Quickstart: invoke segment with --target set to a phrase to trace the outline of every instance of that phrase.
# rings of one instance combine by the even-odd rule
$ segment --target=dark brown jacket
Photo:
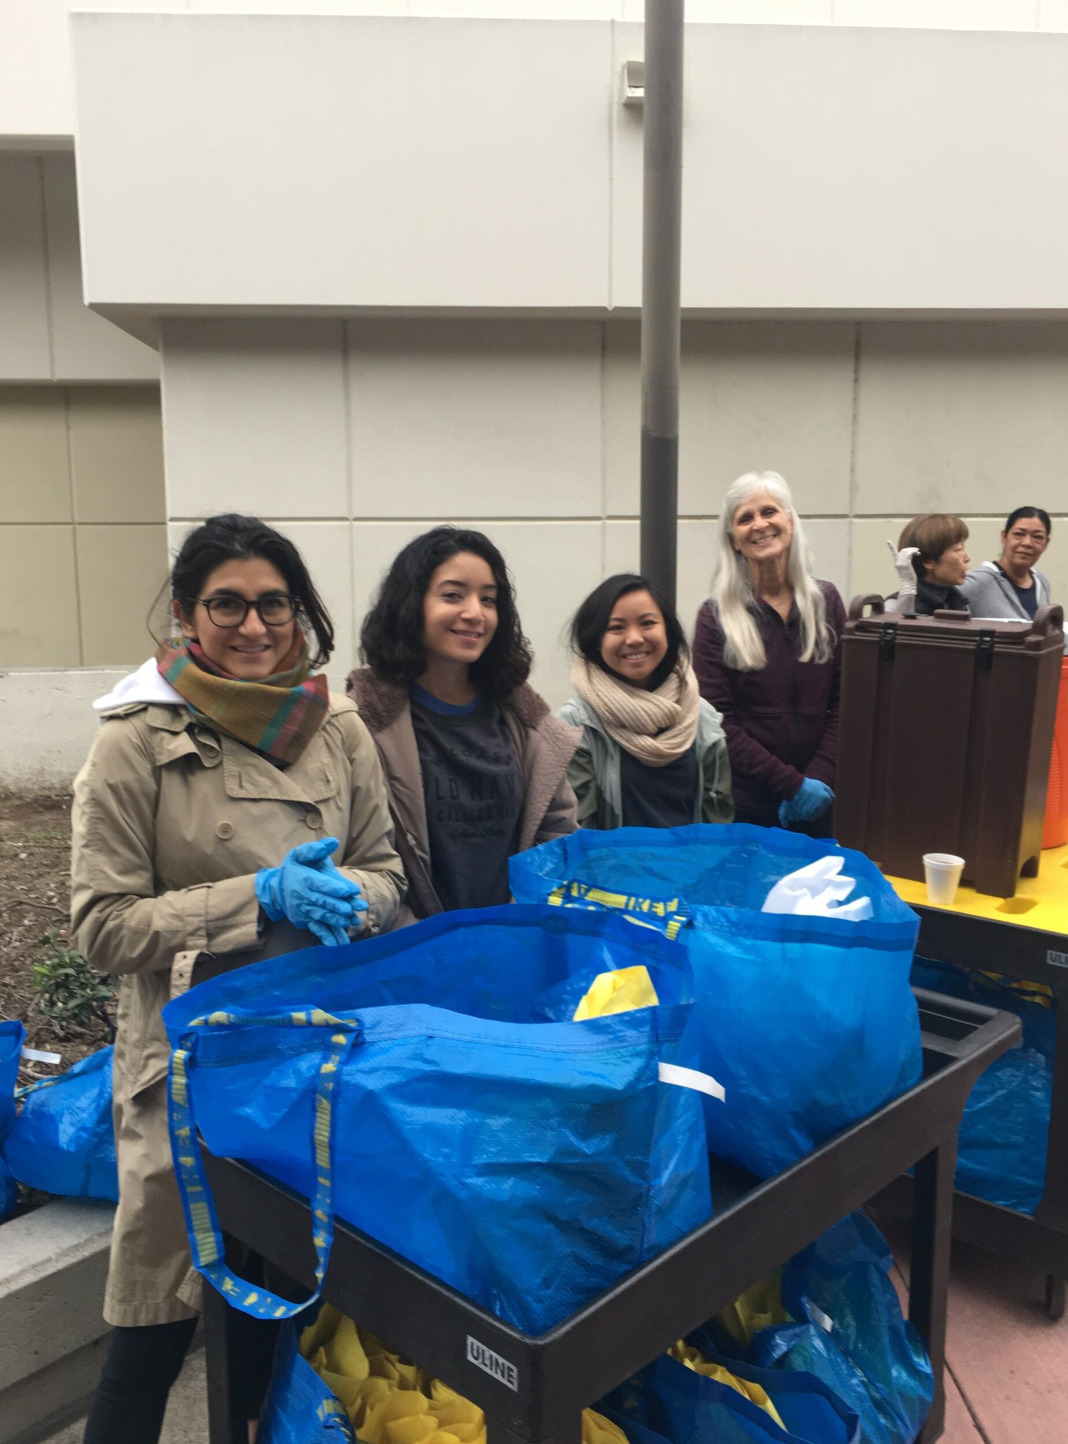
[[[840,643],[846,615],[837,589],[829,582],[819,581],[826,603],[826,619],[836,638],[832,658],[824,663],[800,661],[800,619],[795,605],[786,621],[764,601],[756,605],[756,621],[766,650],[766,665],[758,671],[740,671],[724,661],[724,637],[715,605],[707,600],[699,611],[694,635],[693,663],[703,697],[721,713],[728,743],[736,819],[775,826],[780,801],[794,797],[806,776],[835,787],[838,737],[840,674]]]
[[[443,911],[433,885],[423,781],[407,690],[377,678],[367,669],[356,669],[347,678],[346,688],[375,742],[383,768],[395,834],[395,842],[408,882],[407,907],[402,907],[397,926]],[[523,685],[501,703],[524,781],[525,797],[517,852],[576,830],[578,805],[566,775],[567,766],[582,737],[582,729],[566,725],[553,716],[544,700],[528,685]]]

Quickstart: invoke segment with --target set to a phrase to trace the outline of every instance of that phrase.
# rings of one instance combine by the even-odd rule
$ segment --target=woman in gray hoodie
[[[1002,553],[998,561],[985,563],[969,572],[960,589],[968,602],[971,615],[977,618],[1023,620],[1033,619],[1038,608],[1050,604],[1051,592],[1049,580],[1034,567],[1048,545],[1051,534],[1051,519],[1043,509],[1031,506],[1022,506],[1011,512],[1001,533]]]

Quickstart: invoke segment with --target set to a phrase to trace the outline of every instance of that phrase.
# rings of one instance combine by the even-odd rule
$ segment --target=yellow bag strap
[[[218,1011],[194,1019],[171,1056],[168,1085],[168,1121],[174,1165],[194,1267],[237,1309],[260,1318],[291,1318],[319,1297],[332,1246],[334,1225],[333,1175],[335,1130],[341,1070],[354,1043],[361,1040],[362,1027],[356,1016],[339,1017],[317,1009],[247,1017]],[[316,1289],[309,1298],[295,1304],[262,1287],[254,1287],[237,1277],[225,1263],[223,1241],[202,1160],[193,1109],[190,1075],[196,1063],[198,1035],[209,1029],[258,1025],[306,1028],[323,1036],[323,1052],[316,1084],[311,1145],[315,1169],[315,1186],[311,1209],[316,1260]]]
[[[618,892],[573,879],[555,887],[546,899],[550,905],[622,912],[629,920],[661,931],[671,940],[676,940],[681,929],[692,925],[692,913],[682,898],[665,899]]]

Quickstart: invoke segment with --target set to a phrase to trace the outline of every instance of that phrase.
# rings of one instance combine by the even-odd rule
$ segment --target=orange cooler
[[[1068,657],[1062,659],[1059,692],[1051,759],[1042,845],[1043,849],[1058,847],[1068,842]]]

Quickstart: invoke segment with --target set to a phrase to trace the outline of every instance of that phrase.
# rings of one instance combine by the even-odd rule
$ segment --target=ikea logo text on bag
[[[470,1336],[466,1337],[467,1359],[481,1369],[513,1390],[518,1392],[518,1373],[515,1366]]]

